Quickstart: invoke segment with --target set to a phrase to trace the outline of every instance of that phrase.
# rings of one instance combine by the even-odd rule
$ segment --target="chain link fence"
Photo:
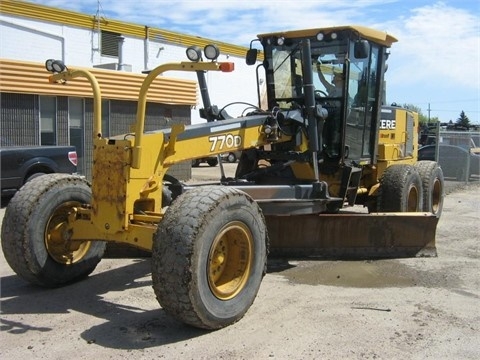
[[[480,132],[460,131],[446,131],[441,129],[436,126],[430,126],[422,132],[420,137],[419,160],[434,160],[438,162],[442,169],[446,180],[448,180],[466,183],[471,182],[480,182]]]

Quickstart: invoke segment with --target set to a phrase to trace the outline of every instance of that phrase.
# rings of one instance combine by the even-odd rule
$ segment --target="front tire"
[[[236,189],[218,186],[202,186],[188,191],[177,198],[167,210],[154,237],[152,257],[152,271],[153,287],[158,300],[165,311],[184,323],[204,329],[219,329],[240,320],[254,301],[266,270],[267,248],[267,235],[264,217],[258,205],[246,194]]]
[[[423,196],[422,181],[420,175],[414,166],[406,164],[396,164],[388,167],[384,172],[380,181],[378,204],[378,211],[383,212],[418,212],[423,210]]]
[[[63,174],[48,174],[31,180],[20,189],[11,200],[6,210],[2,226],[1,242],[4,255],[11,268],[23,279],[33,284],[48,287],[54,287],[73,282],[85,277],[91,273],[101,259],[105,250],[106,243],[99,241],[68,241],[68,217],[72,208],[91,201],[91,188],[85,179],[78,176]]]

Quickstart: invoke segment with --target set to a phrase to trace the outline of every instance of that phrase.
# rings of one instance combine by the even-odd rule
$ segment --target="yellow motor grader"
[[[162,64],[147,75],[139,92],[137,117],[131,133],[105,138],[101,132],[101,90],[94,76],[86,69],[67,69],[60,61],[46,60],[51,82],[67,82],[79,77],[87,78],[94,90],[93,167],[91,184],[80,176],[57,174],[39,177],[26,184],[12,199],[6,210],[1,237],[5,258],[16,273],[31,283],[49,287],[59,286],[82,279],[92,272],[102,257],[107,242],[128,244],[152,252],[152,275],[154,292],[165,311],[186,323],[200,328],[217,329],[239,320],[253,303],[266,270],[267,256],[335,258],[373,258],[435,255],[435,233],[443,202],[443,174],[436,162],[417,161],[417,114],[403,108],[383,105],[384,75],[388,49],[396,39],[385,33],[359,26],[344,26],[263,34],[253,41],[246,55],[247,64],[256,65],[258,105],[248,104],[244,116],[231,118],[226,109],[211,105],[205,78],[206,71],[232,72],[234,63],[217,61],[219,50],[213,46],[187,48],[188,62]],[[197,73],[204,107],[201,111],[206,123],[145,132],[144,128],[147,91],[153,80],[165,71],[192,71]],[[234,178],[227,178],[222,170],[216,183],[187,185],[166,173],[172,165],[227,152],[242,151]],[[262,49],[260,62],[256,42]]]

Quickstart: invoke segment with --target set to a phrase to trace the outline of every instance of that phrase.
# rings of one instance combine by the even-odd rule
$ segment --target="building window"
[[[68,110],[69,116],[69,129],[70,145],[76,146],[77,157],[78,161],[77,170],[79,174],[84,174],[85,165],[84,162],[85,161],[84,156],[84,102],[82,98],[76,98],[70,97]]]
[[[56,136],[56,97],[48,96],[40,96],[40,145],[57,145]]]
[[[118,57],[119,53],[119,39],[121,36],[121,34],[102,30],[101,33],[101,55],[107,56]]]

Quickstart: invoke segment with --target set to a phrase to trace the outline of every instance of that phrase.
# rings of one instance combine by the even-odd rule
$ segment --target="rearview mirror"
[[[253,65],[256,63],[257,59],[258,50],[256,49],[252,49],[252,48],[248,50],[246,56],[246,64],[249,65]]]
[[[368,58],[370,51],[370,45],[368,41],[366,40],[359,40],[355,42],[354,47],[354,57],[357,59],[363,59]]]

